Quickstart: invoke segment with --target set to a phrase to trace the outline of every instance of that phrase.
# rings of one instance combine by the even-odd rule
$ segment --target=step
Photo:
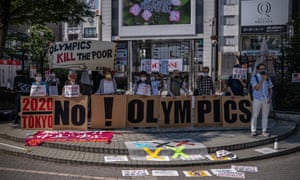
[[[162,161],[142,161],[132,160],[128,157],[129,161],[117,162],[105,162],[104,159],[105,156],[112,155],[107,153],[96,153],[76,151],[73,150],[57,149],[42,146],[34,147],[27,147],[28,151],[24,150],[23,143],[16,142],[1,138],[0,151],[6,153],[24,157],[47,161],[52,161],[62,163],[94,165],[99,165],[139,167],[166,167],[179,166],[202,165],[228,163],[239,162],[253,160],[269,158],[290,153],[300,150],[300,134],[298,130],[294,134],[285,139],[279,140],[279,151],[268,154],[264,154],[254,151],[255,149],[264,148],[273,148],[273,143],[268,144],[239,150],[233,151],[232,152],[237,154],[238,159],[234,160],[225,160],[212,161],[207,159],[201,160],[192,160],[186,161],[182,160]],[[11,147],[7,146],[8,143]]]
[[[167,139],[174,140],[183,139],[190,139],[203,144],[206,146],[208,153],[211,153],[221,149],[225,149],[231,151],[249,148],[274,142],[274,139],[285,139],[294,133],[296,129],[296,125],[293,121],[279,120],[273,120],[269,123],[270,131],[272,135],[269,139],[263,136],[251,137],[248,129],[204,128],[191,128],[171,129],[145,129],[119,130],[113,131],[116,133],[113,138],[110,144],[90,142],[49,142],[43,143],[43,147],[55,148],[69,150],[85,152],[100,153],[126,155],[130,154],[125,144],[126,142],[135,141],[149,141]],[[0,127],[1,128],[0,137],[10,140],[23,143],[25,140],[26,134],[29,130],[23,130],[18,128],[14,128],[10,126]]]
[[[30,151],[23,150],[25,137],[28,130],[23,130],[10,124],[0,124],[0,143],[0,151],[25,157],[57,162],[72,163],[89,164],[106,165],[108,164],[118,166],[122,165],[129,166],[178,166],[202,164],[208,164],[223,163],[247,160],[265,158],[276,155],[292,152],[299,149],[299,136],[296,125],[293,121],[279,120],[272,120],[269,125],[272,136],[267,138],[262,136],[251,137],[247,129],[203,128],[198,128],[164,129],[163,131],[159,129],[145,129],[117,130],[110,144],[100,143],[82,143],[75,142],[69,143],[65,142],[61,143],[45,143],[41,146],[35,147],[24,147]],[[240,159],[227,161],[211,161],[207,159],[201,160],[191,160],[187,161],[182,160],[160,161],[138,160],[132,160],[128,157],[129,161],[123,162],[112,162],[108,163],[104,161],[104,156],[119,155],[129,155],[129,152],[124,142],[134,141],[161,140],[165,138],[174,139],[181,139],[184,137],[187,139],[192,139],[205,145],[208,153],[212,153],[218,150],[224,149],[236,153]],[[280,151],[270,154],[265,155],[254,151],[256,148],[272,146],[275,138],[279,139],[279,143]],[[142,154],[145,158],[145,152],[141,150]],[[188,152],[188,147],[183,152]]]

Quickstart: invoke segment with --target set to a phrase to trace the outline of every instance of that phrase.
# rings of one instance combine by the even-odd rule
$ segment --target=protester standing
[[[48,84],[44,81],[42,79],[42,74],[38,72],[38,73],[35,74],[35,82],[32,82],[32,85],[36,85],[45,86],[45,92],[46,90],[45,95],[49,95],[49,91]],[[31,95],[32,97],[32,94]]]
[[[272,91],[273,85],[270,77],[268,77],[265,64],[258,64],[256,68],[256,74],[251,77],[251,81],[250,81],[253,91],[252,93],[253,97],[252,109],[251,126],[251,133],[252,137],[257,135],[256,129],[257,131],[257,119],[260,112],[261,110],[262,112],[262,135],[267,137],[271,135],[267,132],[268,124],[268,117],[270,109],[270,105],[272,102]]]
[[[133,89],[134,89],[134,94],[139,95],[151,96],[153,94],[152,89],[151,83],[148,77],[148,75],[146,71],[141,71],[140,74],[139,79],[136,83]]]
[[[17,70],[16,73],[16,75],[14,79],[13,86],[14,84],[13,90],[14,90],[16,94],[15,99],[15,117],[14,122],[15,124],[19,123],[20,119],[20,116],[18,114],[20,111],[20,102],[21,96],[26,95],[28,95],[30,90],[30,86],[27,81],[26,76],[25,78],[24,74],[22,70]]]
[[[236,78],[231,75],[228,80],[228,84],[227,84],[229,88],[230,94],[232,96],[244,96],[244,88],[248,87],[247,86],[247,82],[246,80],[247,76],[243,78],[242,77],[242,76]],[[236,64],[235,66],[234,64],[234,68],[242,68],[240,64]]]
[[[57,78],[55,73],[53,69],[50,74],[50,75],[46,81],[47,85],[48,83],[49,91],[49,95],[52,96],[57,96],[58,94],[58,87],[60,83],[59,78]]]
[[[209,67],[203,67],[202,71],[204,71],[200,75],[197,80],[197,90],[195,94],[196,95],[205,96],[209,95],[213,95],[215,91],[214,88],[212,77],[209,76]]]
[[[111,95],[116,93],[117,91],[117,85],[115,79],[114,79],[111,71],[110,70],[106,70],[104,74],[104,79],[101,80],[100,83],[99,87],[96,93],[97,94],[111,94]]]
[[[168,96],[173,96],[171,97],[180,96],[181,94],[181,90],[183,90],[187,95],[188,91],[185,87],[183,81],[180,76],[180,71],[178,70],[174,70],[171,77],[168,82],[167,85],[168,83]]]

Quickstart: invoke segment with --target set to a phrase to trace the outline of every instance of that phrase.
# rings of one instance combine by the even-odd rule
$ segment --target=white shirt
[[[114,88],[113,81],[111,81],[104,79],[103,83],[104,81],[104,94],[110,94],[114,93]]]

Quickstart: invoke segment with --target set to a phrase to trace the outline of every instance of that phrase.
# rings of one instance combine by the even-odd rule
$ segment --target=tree
[[[39,71],[42,72],[44,71],[44,68],[45,54],[47,50],[48,46],[48,44],[54,40],[54,36],[53,32],[45,25],[37,24],[31,26],[28,31],[28,41],[23,44],[24,48],[28,50],[31,53],[32,57],[31,56],[32,61],[36,63],[39,62],[40,67]]]
[[[82,17],[92,16],[88,7],[83,1],[79,0],[0,0],[0,55],[5,46],[5,42],[9,25],[21,25],[28,24],[26,25],[36,24],[40,24],[55,23],[63,21],[73,23],[78,23],[83,20]]]

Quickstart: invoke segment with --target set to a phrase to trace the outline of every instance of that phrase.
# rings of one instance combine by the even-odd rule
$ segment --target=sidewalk
[[[110,144],[91,142],[49,142],[37,147],[26,147],[29,151],[24,150],[24,141],[28,130],[23,130],[10,123],[4,123],[0,124],[0,151],[26,157],[58,162],[67,163],[93,164],[102,165],[109,164],[103,160],[105,156],[127,155],[128,161],[109,162],[110,165],[137,166],[177,166],[203,164],[208,164],[223,163],[235,161],[241,161],[258,159],[271,157],[285,153],[289,153],[300,149],[300,136],[295,122],[292,121],[269,119],[269,132],[273,135],[270,137],[261,136],[251,137],[249,129],[232,129],[220,127],[216,128],[190,128],[160,129],[154,128],[117,130],[113,130],[114,136]],[[216,161],[212,161],[208,159],[184,160],[157,161],[145,160],[132,160],[130,155],[131,153],[126,146],[124,142],[132,142],[161,141],[163,140],[192,140],[205,146],[208,154],[214,153],[218,150],[226,150],[237,154],[238,159],[226,161],[220,160]],[[264,154],[254,151],[255,149],[268,147],[273,149],[273,143],[275,139],[279,139],[279,144],[280,150],[269,154]],[[193,152],[187,145],[183,152]],[[145,154],[142,148],[139,153]]]

